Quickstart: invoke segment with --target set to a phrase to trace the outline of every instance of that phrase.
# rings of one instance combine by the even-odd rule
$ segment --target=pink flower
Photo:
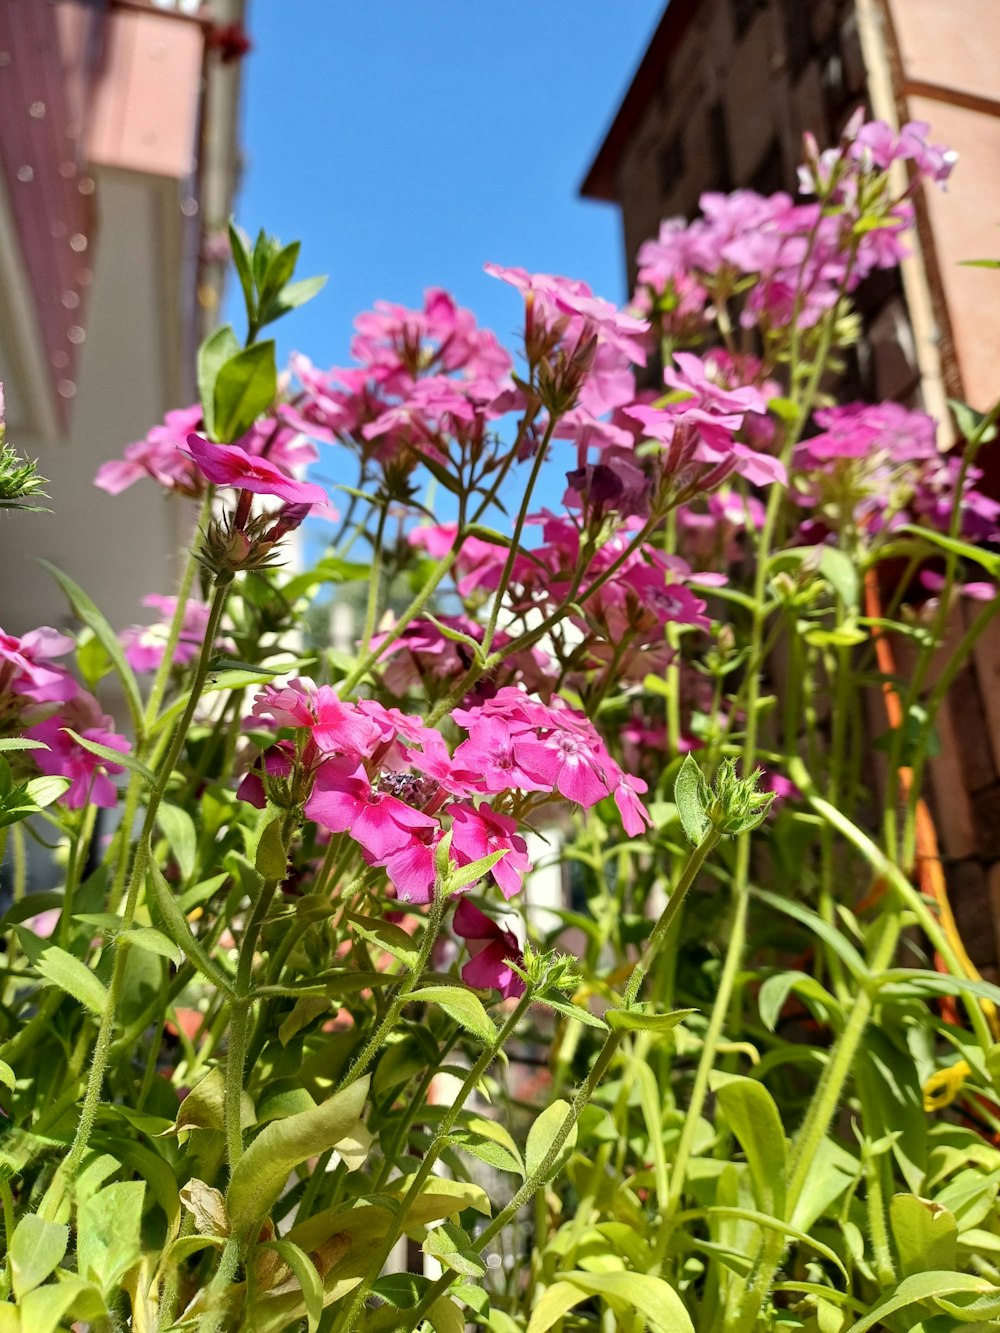
[[[454,914],[453,927],[455,934],[466,940],[472,958],[460,969],[463,980],[477,989],[497,989],[504,998],[517,998],[524,994],[525,988],[524,982],[510,966],[510,961],[523,965],[523,955],[514,933],[502,927],[484,914],[467,899],[462,898]]]
[[[194,433],[187,436],[187,447],[180,450],[194,460],[203,476],[211,483],[280,498],[291,504],[326,504],[327,493],[320,486],[292,479],[266,458],[253,456],[238,445],[218,445],[205,440]]]
[[[376,864],[406,847],[418,831],[435,830],[438,826],[434,819],[412,808],[393,796],[374,790],[364,769],[351,758],[336,758],[323,763],[317,771],[314,787],[305,808],[306,815],[332,832],[348,832]]]
[[[74,698],[78,692],[77,683],[64,668],[49,665],[52,659],[64,655],[75,647],[74,640],[48,627],[41,627],[20,637],[7,634],[0,629],[0,692],[6,688],[37,703],[65,702]]]
[[[491,873],[505,897],[509,899],[518,893],[522,886],[522,875],[531,869],[525,840],[518,835],[516,821],[481,804],[478,808],[462,805],[451,806],[449,812],[452,816],[452,849],[459,865],[466,865],[499,851],[506,853],[493,867]]]
[[[647,784],[640,778],[624,774],[614,790],[614,798],[620,813],[625,832],[631,837],[640,836],[646,828],[652,826],[652,819],[639,797],[648,790]]]
[[[121,632],[119,637],[125,648],[125,655],[133,669],[139,672],[155,671],[162,661],[168,639],[170,626],[177,604],[175,597],[150,594],[143,598],[143,604],[159,611],[164,619],[149,626],[131,626]],[[185,665],[197,657],[201,649],[210,614],[210,605],[190,598],[186,603],[179,639],[173,654],[173,665]]]
[[[102,759],[79,745],[62,728],[68,725],[77,731],[81,719],[73,714],[50,718],[29,729],[26,736],[44,743],[49,749],[33,751],[32,756],[42,773],[64,777],[70,780],[70,786],[61,801],[67,808],[77,809],[89,804],[104,808],[113,808],[117,802],[117,791],[107,774],[124,772],[121,765]],[[129,753],[129,741],[122,735],[108,730],[106,726],[85,726],[77,733],[85,738],[123,753]],[[103,723],[111,723],[111,718],[102,718]]]
[[[316,687],[311,681],[299,679],[282,688],[268,685],[257,695],[251,712],[252,716],[277,726],[309,730],[320,753],[347,755],[354,760],[371,755],[386,736],[386,730],[370,717],[357,703],[341,701],[331,686]],[[394,734],[390,728],[388,734],[390,740]]]
[[[553,785],[539,768],[540,747],[535,739],[526,735],[513,733],[508,723],[498,717],[477,714],[469,725],[469,737],[456,748],[454,755],[454,768],[460,777],[465,777],[480,790],[489,793],[498,793],[513,789],[525,791],[550,791]],[[553,767],[547,756],[543,756],[547,770]]]

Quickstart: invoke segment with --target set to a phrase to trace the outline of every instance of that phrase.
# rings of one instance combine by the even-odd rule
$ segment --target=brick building
[[[694,214],[702,191],[749,187],[763,192],[794,188],[803,131],[829,145],[858,104],[888,122],[929,121],[934,139],[957,149],[960,158],[946,193],[929,191],[917,200],[918,243],[898,274],[881,275],[858,294],[868,330],[853,370],[858,395],[920,404],[938,420],[942,446],[953,440],[947,398],[962,399],[983,411],[1000,395],[1000,272],[959,266],[962,260],[1000,257],[1000,89],[995,74],[1000,47],[1000,5],[991,0],[671,0],[582,186],[585,197],[617,203],[621,210],[630,283],[638,248],[666,216]],[[1000,624],[994,622],[956,683],[938,724],[943,751],[931,766],[930,798],[935,811],[956,914],[975,963],[995,977],[1000,950]],[[1000,445],[981,457],[992,493],[1000,496]]]

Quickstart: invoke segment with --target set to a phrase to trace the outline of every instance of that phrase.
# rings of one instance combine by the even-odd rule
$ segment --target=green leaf
[[[50,749],[47,745],[42,742],[21,737],[13,737],[9,738],[0,738],[0,753],[12,751],[17,751],[37,749]]]
[[[348,911],[346,915],[354,931],[369,943],[376,945],[398,959],[409,970],[413,969],[419,956],[419,951],[410,935],[400,927],[392,923],[354,913]]]
[[[466,1325],[466,1320],[456,1304],[448,1296],[443,1296],[434,1301],[427,1311],[426,1317],[435,1333],[465,1333]]]
[[[124,768],[139,776],[150,786],[155,785],[155,777],[149,769],[131,754],[124,753],[84,737],[70,728],[65,726],[59,729],[69,735],[81,748],[110,763]]]
[[[449,1141],[462,1150],[470,1153],[498,1169],[515,1173],[523,1178],[526,1173],[519,1149],[509,1132],[498,1122],[479,1117],[472,1117],[460,1128],[455,1130],[448,1137]]]
[[[36,966],[39,973],[47,980],[69,994],[97,1017],[103,1016],[107,1001],[107,991],[93,972],[79,959],[55,945],[50,945],[42,954]]]
[[[560,995],[551,995],[546,992],[533,997],[533,1002],[542,1004],[569,1019],[600,1030],[607,1030],[608,1024],[602,1019],[598,1017],[582,1006],[568,1001]]]
[[[903,1278],[929,1271],[947,1271],[956,1268],[957,1244],[957,1227],[954,1215],[947,1208],[914,1194],[898,1193],[891,1198],[889,1206],[890,1225]]]
[[[442,1264],[463,1276],[473,1278],[481,1277],[487,1271],[485,1261],[473,1250],[471,1240],[457,1224],[445,1222],[429,1232],[422,1248],[424,1252],[438,1259]]]
[[[288,868],[287,855],[282,834],[283,816],[277,816],[265,827],[258,844],[255,860],[255,868],[265,880],[280,884],[286,877]]]
[[[193,874],[196,862],[197,846],[197,834],[194,822],[190,814],[182,808],[166,803],[161,803],[157,812],[157,822],[169,845],[182,876],[185,881]]]
[[[167,928],[167,933],[191,964],[222,993],[231,998],[234,994],[232,983],[212,960],[203,946],[193,934],[173,891],[150,853],[148,860],[149,881],[152,887],[151,897]]]
[[[18,1304],[21,1316],[21,1329],[26,1333],[54,1333],[64,1325],[66,1315],[75,1307],[75,1314],[90,1326],[106,1314],[105,1304],[98,1290],[94,1285],[74,1276],[60,1278],[58,1282],[39,1287],[30,1292]]]
[[[84,631],[78,639],[75,656],[80,673],[87,687],[93,691],[104,677],[114,668],[107,651],[92,631]]]
[[[11,1276],[15,1297],[20,1300],[53,1273],[64,1257],[68,1244],[69,1230],[67,1226],[46,1220],[35,1214],[26,1214],[17,1224],[10,1242],[10,1258]]]
[[[496,1039],[497,1031],[481,1002],[473,992],[457,986],[424,987],[411,993],[407,1001],[437,1004],[451,1019],[488,1046]]]
[[[120,1280],[141,1257],[142,1247],[141,1223],[145,1194],[145,1184],[142,1180],[110,1184],[86,1200],[79,1209],[77,1225],[77,1265],[80,1276],[97,1284],[106,1295],[111,1295]]]
[[[727,1205],[713,1205],[701,1210],[695,1210],[708,1216],[723,1216],[751,1222],[765,1229],[770,1229],[813,1249],[837,1267],[846,1279],[847,1271],[842,1261],[835,1251],[797,1227],[769,1213]]]
[[[326,275],[316,275],[285,284],[277,296],[268,306],[268,319],[273,320],[313,299],[325,286],[328,280]]]
[[[271,1240],[258,1245],[257,1250],[273,1250],[292,1272],[298,1281],[302,1292],[305,1308],[308,1333],[316,1333],[323,1312],[324,1294],[322,1279],[311,1259],[295,1244],[287,1240]]]
[[[543,1333],[577,1304],[588,1296],[600,1296],[620,1314],[634,1311],[643,1316],[655,1333],[694,1333],[694,1327],[681,1298],[663,1279],[645,1274],[625,1272],[592,1273],[580,1271],[572,1271],[561,1275],[560,1281],[547,1289],[536,1304],[528,1324],[527,1333]]]
[[[216,376],[214,392],[215,438],[221,442],[230,443],[238,440],[273,403],[277,392],[277,379],[274,341],[268,340],[250,345],[224,363]]]
[[[215,1066],[205,1077],[201,1079],[182,1101],[177,1112],[173,1132],[199,1128],[222,1130],[224,1126],[224,1076],[222,1068]],[[256,1121],[253,1101],[245,1091],[241,1099],[241,1128],[250,1128]]]
[[[837,594],[848,612],[856,610],[859,604],[860,582],[855,562],[843,551],[835,547],[823,545],[790,548],[776,553],[769,562],[769,569],[775,572],[791,567],[812,566]]]
[[[240,344],[231,325],[225,325],[214,332],[201,343],[197,356],[197,384],[206,433],[210,439],[215,439],[215,386],[218,374],[224,364],[240,352]]]
[[[971,1275],[948,1271],[931,1271],[907,1277],[886,1297],[875,1306],[860,1320],[850,1326],[844,1333],[863,1333],[885,1323],[887,1316],[918,1303],[963,1292],[991,1295],[997,1290],[987,1281]]]
[[[10,1065],[3,1061],[0,1061],[0,1082],[12,1090],[16,1087],[16,1076]]]
[[[682,763],[675,782],[674,797],[678,812],[684,831],[690,842],[696,845],[702,841],[709,829],[707,810],[711,794],[706,780],[693,754],[689,752]]]
[[[253,324],[256,319],[256,303],[252,273],[250,248],[248,239],[241,229],[231,220],[228,227],[232,258],[243,292],[248,323]]]
[[[68,779],[55,776],[44,776],[27,781],[24,790],[37,809],[45,808],[61,798],[71,784]]]
[[[565,1100],[556,1099],[534,1120],[528,1134],[525,1151],[525,1171],[528,1178],[532,1177],[541,1165],[561,1131],[571,1108]],[[546,1174],[546,1179],[550,1179],[567,1161],[575,1148],[577,1137],[577,1126],[574,1124],[554,1161]]]
[[[918,537],[932,546],[971,561],[981,566],[994,578],[1000,577],[1000,555],[926,528],[914,525],[903,525],[896,530],[896,534]]]
[[[259,285],[262,304],[267,305],[271,299],[279,293],[292,277],[297,263],[302,242],[293,241],[276,252],[271,258],[267,265]]]
[[[997,430],[994,425],[987,425],[988,416],[958,399],[948,398],[948,404],[954,416],[959,429],[964,439],[978,443],[988,443],[996,438]]]
[[[794,991],[820,1005],[832,1014],[839,1014],[841,1010],[839,1003],[816,979],[804,973],[795,970],[773,974],[761,984],[758,995],[758,1005],[761,1019],[770,1032],[774,1032],[778,1019],[790,993]]]
[[[840,957],[856,980],[862,981],[868,978],[868,969],[862,957],[844,936],[815,912],[789,898],[755,887],[752,891],[754,897],[766,905],[800,922],[821,939]]]
[[[454,866],[450,869],[444,889],[447,894],[454,894],[485,875],[507,854],[509,849],[502,849],[462,866]]]
[[[67,575],[55,565],[39,557],[38,562],[51,574],[65,594],[75,615],[93,631],[107,652],[122,685],[130,712],[135,733],[139,736],[143,735],[143,709],[141,696],[136,678],[125,656],[121,643],[104,616],[86,593]]]
[[[695,1009],[684,1009],[663,1013],[655,1012],[645,1006],[641,1005],[627,1010],[612,1007],[605,1011],[605,1019],[608,1027],[613,1030],[632,1031],[646,1031],[656,1033],[670,1031],[687,1018],[699,1011]]]
[[[149,953],[168,959],[175,967],[179,967],[183,959],[183,953],[177,945],[161,932],[151,927],[130,927],[119,935],[119,941],[124,941]]]
[[[317,1107],[266,1125],[249,1146],[234,1168],[227,1193],[227,1210],[237,1234],[245,1234],[270,1211],[293,1169],[308,1159],[333,1148],[353,1130],[366,1101],[370,1079],[366,1077],[353,1083]]]
[[[963,1303],[947,1300],[943,1297],[936,1298],[936,1304],[947,1313],[957,1318],[964,1323],[975,1323],[978,1329],[984,1329],[988,1326],[995,1329],[1000,1322],[1000,1288],[967,1303]],[[969,1332],[976,1333],[976,1329]]]
[[[763,1084],[753,1079],[717,1072],[710,1077],[710,1083],[729,1126],[743,1148],[750,1170],[755,1196],[762,1212],[781,1218],[784,1214],[786,1171],[786,1148],[784,1131],[777,1105]]]

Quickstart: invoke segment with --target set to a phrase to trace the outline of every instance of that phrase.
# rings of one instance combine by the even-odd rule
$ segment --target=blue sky
[[[481,272],[486,260],[583,278],[599,293],[617,301],[625,297],[624,261],[617,209],[579,199],[578,187],[663,10],[663,0],[251,0],[249,23],[255,48],[245,61],[243,132],[246,167],[236,218],[251,233],[263,226],[284,240],[303,240],[300,275],[327,272],[331,278],[321,297],[277,326],[280,353],[298,348],[322,367],[347,362],[351,318],[378,298],[418,305],[426,286],[443,285],[505,339],[519,327],[520,303],[515,292]]]

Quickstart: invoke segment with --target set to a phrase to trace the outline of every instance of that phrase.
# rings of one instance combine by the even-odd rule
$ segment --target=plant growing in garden
[[[995,988],[977,978],[953,929],[921,789],[938,708],[995,606],[999,505],[978,491],[977,454],[994,437],[994,417],[955,405],[963,441],[942,454],[930,418],[896,404],[838,403],[829,390],[859,331],[850,296],[869,272],[897,264],[921,181],[944,183],[952,161],[916,124],[897,132],[855,119],[832,151],[807,143],[801,196],[707,195],[695,222],[669,221],[642,250],[636,299],[624,312],[573,280],[490,266],[525,306],[519,360],[439,289],[417,311],[384,304],[356,320],[352,366],[324,372],[295,357],[293,389],[280,388],[268,327],[320,288],[294,278],[299,247],[230,232],[248,331],[218,330],[199,352],[199,398],[100,470],[104,490],[157,483],[190,508],[194,536],[180,587],[145,599],[162,620],[117,634],[71,574],[53,569],[81,626],[76,640],[48,629],[0,637],[0,822],[14,889],[3,924],[0,1179],[6,1260],[0,1330],[390,1330],[649,1328],[663,1333],[987,1329],[1000,1319],[1000,1067]],[[330,600],[355,590],[361,609],[353,650],[333,649],[319,630]],[[283,568],[289,537],[311,515],[327,526],[325,554],[303,573]],[[565,865],[573,903],[529,907],[538,860]],[[52,849],[60,887],[35,893],[25,877],[28,838]],[[871,694],[885,698],[884,778],[869,767]],[[982,601],[946,663],[938,652],[960,597]],[[544,467],[567,474],[562,511],[536,508]],[[907,640],[916,663],[908,680],[895,672],[894,645]],[[895,196],[889,167],[907,162],[911,187]],[[336,493],[297,474],[315,460]]]

